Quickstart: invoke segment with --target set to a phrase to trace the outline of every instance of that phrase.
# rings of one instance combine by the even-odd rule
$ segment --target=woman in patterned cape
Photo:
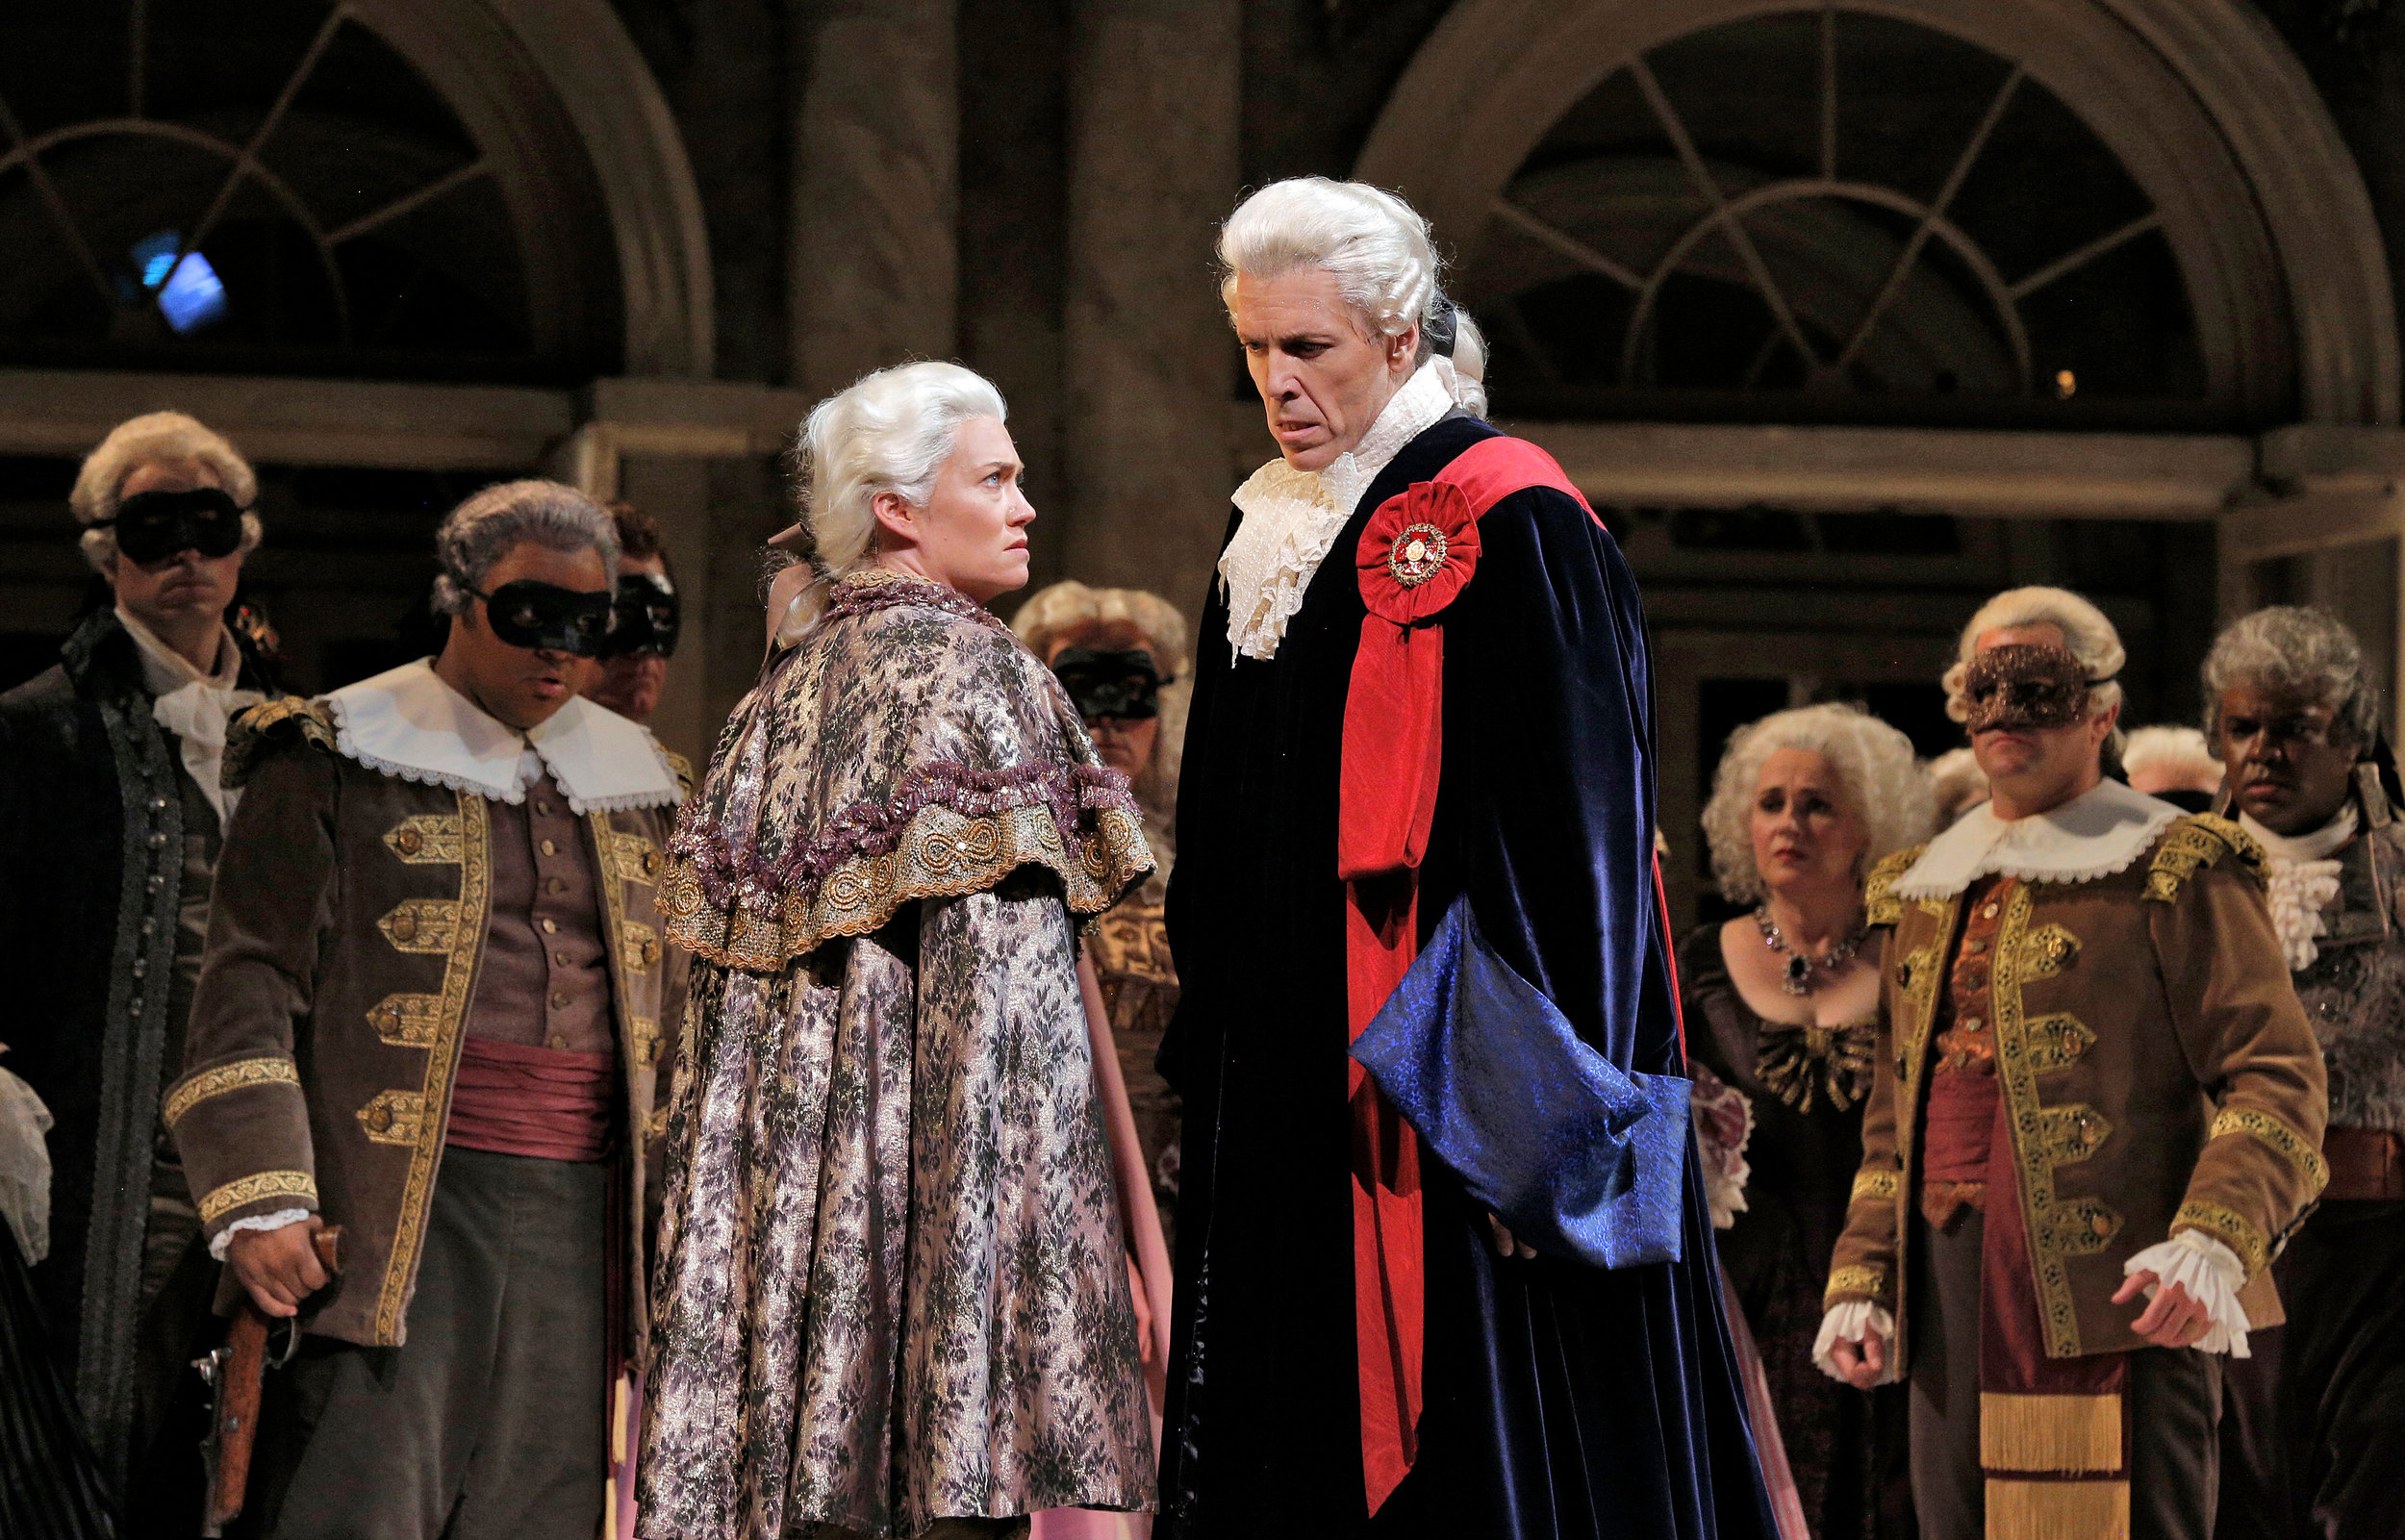
[[[1027,507],[999,392],[966,368],[921,363],[872,375],[815,409],[803,431],[815,578],[783,617],[780,650],[728,724],[708,778],[680,825],[662,884],[672,938],[698,954],[673,1098],[640,1532],[660,1539],[1019,1534],[1039,1508],[1150,1506],[1155,1467],[1115,1174],[1098,1098],[1076,946],[1077,918],[1104,912],[1150,871],[1137,810],[1048,670],[979,602],[1025,583]]]

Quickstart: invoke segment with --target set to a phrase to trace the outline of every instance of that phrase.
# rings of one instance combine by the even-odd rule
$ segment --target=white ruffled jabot
[[[2319,829],[2293,838],[2278,835],[2241,811],[2238,822],[2266,848],[2267,902],[2291,972],[2301,972],[2318,959],[2318,939],[2326,933],[2325,910],[2340,896],[2343,869],[2336,854],[2354,839],[2358,826],[2357,812],[2351,803],[2342,807],[2339,816]]]
[[[2000,874],[2026,881],[2077,883],[2123,871],[2143,855],[2180,812],[2176,806],[2138,792],[2117,780],[2106,779],[2090,790],[2049,811],[2008,821],[1997,816],[1990,801],[1973,809],[1930,842],[1920,858],[1895,882],[1893,891],[1904,898],[1945,897],[1960,894],[1982,875]]]
[[[1231,656],[1271,660],[1314,574],[1371,483],[1408,442],[1454,410],[1455,395],[1432,359],[1399,389],[1356,446],[1321,471],[1297,470],[1280,458],[1261,467],[1232,496],[1243,519],[1217,565],[1228,604]]]
[[[649,730],[581,696],[573,697],[547,720],[522,734],[493,718],[440,678],[425,659],[334,692],[325,698],[336,721],[338,751],[361,764],[406,780],[465,790],[513,805],[523,803],[526,786],[548,770],[577,813],[674,805],[682,795],[676,776]]]

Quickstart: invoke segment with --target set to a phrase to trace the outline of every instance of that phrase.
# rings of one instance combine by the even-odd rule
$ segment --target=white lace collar
[[[1997,873],[2027,881],[2077,883],[2123,871],[2140,857],[2180,812],[2176,806],[2137,792],[2118,780],[2106,779],[2090,790],[2051,810],[2010,821],[1997,816],[1990,801],[1973,809],[1932,841],[1921,856],[1895,884],[1893,891],[1905,899],[1957,896],[1980,877]]]
[[[418,660],[324,696],[336,721],[338,751],[363,765],[402,779],[466,790],[515,805],[523,802],[526,787],[548,770],[577,813],[671,805],[681,798],[677,779],[648,730],[579,695],[541,725],[522,734],[493,718],[436,675],[428,660]]]
[[[1258,468],[1232,496],[1244,518],[1217,566],[1228,603],[1231,656],[1271,660],[1314,574],[1369,486],[1405,446],[1454,409],[1454,396],[1432,362],[1420,367],[1392,397],[1356,446],[1321,471],[1299,470],[1278,458]]]

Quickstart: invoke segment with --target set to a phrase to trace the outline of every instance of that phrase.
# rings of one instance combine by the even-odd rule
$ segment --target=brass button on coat
[[[557,855],[558,847],[556,842],[546,838],[540,843],[540,849],[544,855]]]
[[[392,934],[395,940],[404,943],[414,941],[418,933],[418,923],[415,915],[405,912],[394,917],[392,922]]]
[[[550,1002],[554,1008],[566,1008],[570,1003],[570,998],[566,991],[554,991],[550,997]]]
[[[380,1103],[367,1108],[363,1120],[366,1126],[372,1132],[380,1133],[388,1130],[392,1124],[392,1114],[389,1106]]]
[[[403,855],[415,855],[422,848],[423,841],[421,834],[416,828],[405,828],[395,837],[394,846]]]
[[[558,929],[557,921],[553,919],[546,917],[541,921],[541,927],[545,934],[555,934]]]
[[[545,882],[545,891],[555,896],[563,894],[567,891],[568,884],[564,879],[557,877],[552,877]]]

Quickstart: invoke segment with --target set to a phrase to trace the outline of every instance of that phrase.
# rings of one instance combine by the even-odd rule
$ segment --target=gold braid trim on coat
[[[2257,842],[2233,820],[2207,814],[2182,816],[2167,826],[2149,862],[2143,896],[2146,899],[2166,903],[2176,902],[2180,888],[2198,871],[2216,865],[2225,855],[2233,857],[2260,890],[2264,882],[2264,853]]]
[[[222,762],[221,782],[229,790],[246,786],[260,764],[285,734],[296,732],[301,742],[313,744],[330,752],[337,750],[336,729],[329,710],[323,703],[290,694],[247,708],[230,720]]]
[[[288,1055],[271,1055],[238,1060],[211,1067],[182,1081],[172,1089],[163,1107],[162,1120],[171,1129],[195,1105],[214,1097],[259,1085],[277,1084],[300,1085],[294,1065]]]
[[[2311,1197],[2317,1199],[2329,1183],[2329,1168],[2319,1149],[2288,1123],[2266,1112],[2252,1108],[2225,1108],[2216,1115],[2209,1128],[2208,1142],[2231,1134],[2247,1134],[2270,1149],[2307,1178]]]
[[[1917,862],[1928,846],[1923,843],[1893,852],[1877,863],[1866,877],[1864,896],[1865,923],[1871,926],[1893,926],[1901,921],[1904,904],[1893,893],[1893,884]]]

